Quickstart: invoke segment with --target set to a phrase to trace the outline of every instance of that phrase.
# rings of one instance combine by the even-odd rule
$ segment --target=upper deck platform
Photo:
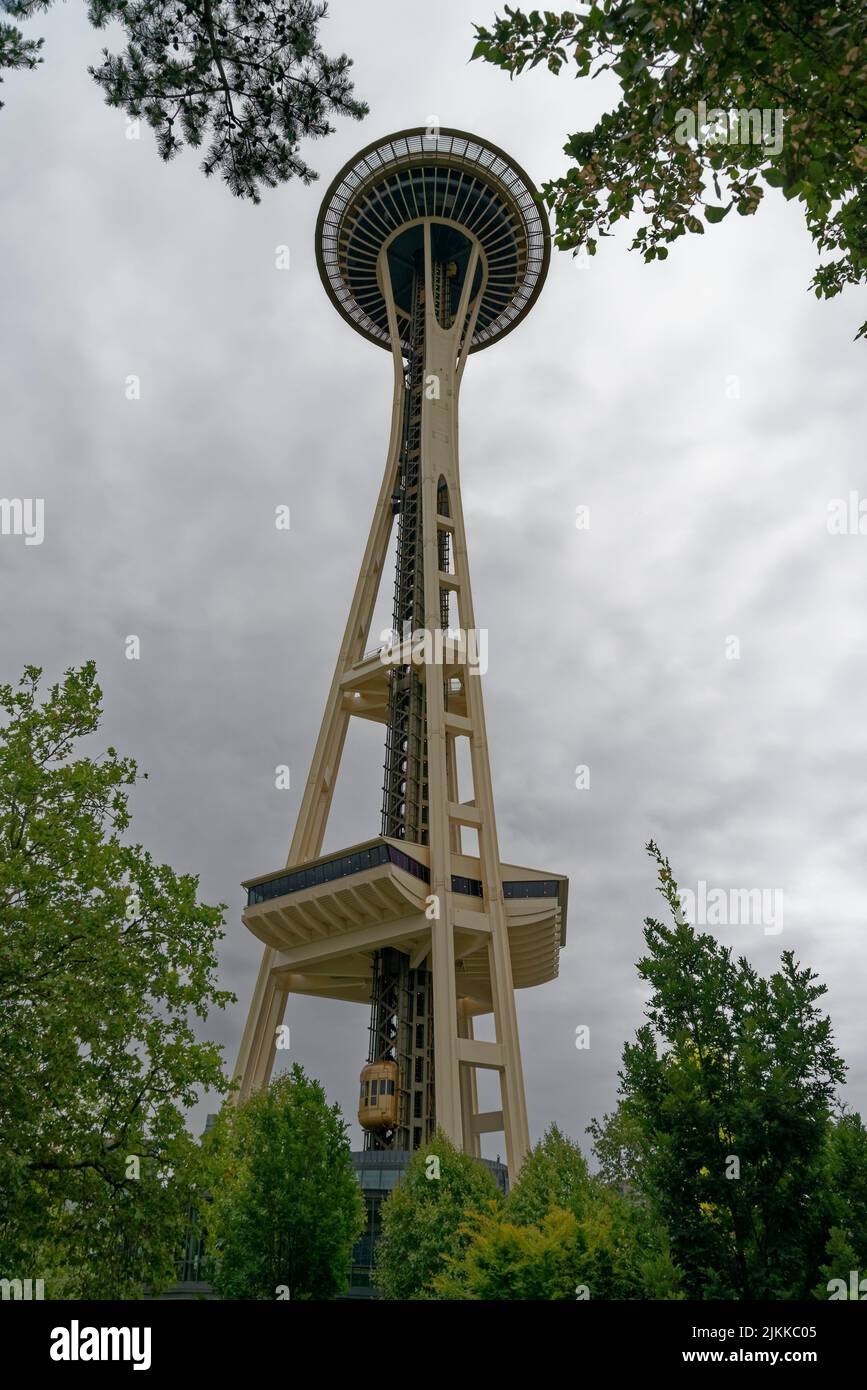
[[[511,330],[532,306],[544,281],[550,257],[550,234],[539,194],[522,168],[499,148],[464,132],[444,128],[429,136],[423,128],[401,132],[371,144],[341,169],[324,196],[316,228],[317,261],[325,288],[340,313],[359,333],[384,347],[391,348],[385,299],[378,274],[379,250],[403,232],[430,219],[441,225],[440,236],[455,232],[453,249],[444,242],[443,256],[460,265],[462,230],[479,240],[488,273],[470,350],[479,350]],[[400,316],[400,255],[396,252],[392,272]],[[410,318],[401,317],[402,343],[404,329]],[[454,291],[459,292],[460,276],[455,277]]]

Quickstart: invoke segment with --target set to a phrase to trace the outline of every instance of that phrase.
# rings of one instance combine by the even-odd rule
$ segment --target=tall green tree
[[[578,1143],[563,1133],[553,1122],[525,1159],[517,1181],[508,1195],[505,1214],[509,1220],[521,1225],[540,1224],[553,1206],[568,1210],[578,1217],[582,1216],[592,1198],[592,1185],[586,1162]]]
[[[328,1106],[323,1088],[297,1065],[238,1107],[227,1103],[205,1142],[210,1201],[203,1206],[210,1277],[220,1297],[231,1299],[327,1299],[346,1291],[351,1248],[364,1226],[364,1203],[351,1166],[348,1128],[337,1105]]]
[[[828,1280],[842,1278],[848,1288],[851,1273],[856,1271],[858,1283],[862,1277],[867,1279],[867,1132],[860,1115],[845,1111],[829,1126],[826,1153],[827,1162],[824,1189],[827,1206],[827,1220],[830,1224],[825,1250],[825,1259],[814,1297],[828,1299]]]
[[[376,1246],[376,1287],[386,1298],[395,1300],[426,1299],[440,1296],[435,1289],[435,1277],[444,1271],[448,1259],[458,1256],[469,1242],[471,1234],[466,1222],[468,1216],[498,1209],[502,1199],[490,1171],[477,1160],[457,1150],[441,1132],[424,1147],[416,1153],[401,1180],[382,1206],[382,1232]]]
[[[360,119],[368,113],[368,105],[355,99],[349,73],[352,63],[345,54],[331,59],[318,42],[319,23],[327,16],[327,5],[310,0],[264,0],[252,5],[239,0],[89,0],[87,11],[91,25],[100,30],[113,21],[124,29],[127,47],[123,53],[102,52],[101,65],[88,68],[110,104],[154,129],[161,158],[169,160],[186,144],[197,148],[208,141],[201,167],[207,176],[219,172],[234,195],[260,201],[261,190],[298,177],[307,185],[317,176],[300,154],[301,141],[331,135],[333,114]],[[26,39],[17,25],[0,24],[0,70],[33,67],[42,62],[42,39]],[[0,0],[3,9],[13,18],[24,19],[49,8],[54,0]]]
[[[828,1186],[832,1202],[832,1216],[835,1223],[846,1228],[856,1246],[860,1264],[867,1277],[867,1129],[858,1113],[844,1112],[831,1127],[828,1137]]]
[[[0,1104],[0,1275],[46,1279],[46,1296],[137,1297],[144,1283],[158,1285],[171,1279],[196,1181],[195,1147],[185,1128],[184,1112],[207,1089],[226,1089],[218,1046],[197,1039],[193,1025],[235,998],[216,987],[216,944],[222,936],[223,909],[198,902],[198,880],[156,862],[142,846],[128,842],[128,790],[139,779],[135,762],[110,748],[89,754],[80,745],[98,732],[102,709],[95,667],[92,662],[70,671],[43,696],[40,668],[28,667],[17,686],[0,685]]]
[[[648,261],[667,257],[669,244],[688,232],[699,234],[735,209],[744,217],[756,213],[767,185],[799,202],[821,260],[810,285],[817,296],[829,298],[867,278],[867,27],[863,0],[594,0],[577,13],[506,8],[490,27],[478,26],[474,55],[514,75],[543,63],[554,76],[566,69],[585,79],[610,70],[620,82],[620,100],[588,130],[570,134],[563,149],[571,161],[566,173],[543,184],[544,197],[556,216],[556,245],[595,254],[599,237],[609,236],[618,222],[634,215],[639,222],[630,245]],[[727,113],[768,112],[767,125],[739,114],[735,128]],[[699,129],[683,116],[719,111]],[[776,111],[783,117],[779,132],[771,123]],[[856,336],[867,335],[867,321]]]
[[[670,866],[652,841],[647,849],[657,864],[660,889],[675,918],[672,926],[647,917],[645,927],[646,954],[638,963],[639,976],[651,988],[645,1023],[623,1053],[619,1110],[612,1124],[595,1125],[594,1134],[609,1158],[630,1147],[636,1182],[669,1232],[674,1260],[683,1271],[688,1297],[767,1299],[808,1297],[817,1277],[827,1235],[827,1141],[835,1091],[846,1071],[834,1045],[830,1020],[818,1008],[826,988],[787,951],[770,979],[761,978],[747,960],[685,923]]]
[[[642,1200],[607,1185],[602,1179],[590,1175],[578,1144],[552,1124],[526,1159],[504,1205],[469,1214],[464,1224],[465,1243],[446,1255],[442,1271],[433,1280],[434,1291],[442,1298],[479,1300],[670,1299],[680,1298],[680,1280],[669,1253],[665,1231]]]

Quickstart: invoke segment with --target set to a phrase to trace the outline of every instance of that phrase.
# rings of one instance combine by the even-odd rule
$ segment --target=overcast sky
[[[585,268],[557,251],[537,306],[512,336],[470,359],[461,391],[461,468],[477,621],[490,632],[485,696],[503,860],[569,874],[569,930],[558,981],[517,996],[532,1135],[554,1119],[574,1136],[615,1103],[621,1048],[641,1021],[644,993],[635,973],[644,916],[663,911],[645,841],[657,838],[683,887],[783,890],[782,932],[752,925],[709,927],[766,973],[789,947],[825,981],[838,1043],[850,1067],[848,1103],[867,1111],[865,845],[867,839],[865,536],[828,534],[828,502],[867,491],[865,346],[851,341],[866,311],[860,291],[823,303],[805,292],[816,258],[797,206],[770,189],[760,212],[679,241],[666,262],[645,267],[622,229]],[[28,27],[46,36],[44,66],[5,80],[0,125],[2,351],[0,496],[45,498],[44,544],[0,536],[3,680],[31,661],[51,676],[94,657],[106,700],[105,736],[151,774],[134,798],[135,836],[178,870],[199,872],[204,900],[228,903],[221,982],[239,1001],[207,1026],[233,1065],[262,949],[242,926],[240,881],[284,864],[385,460],[392,384],[391,357],[353,333],[328,302],[314,265],[314,220],[328,181],[356,149],[392,132],[438,120],[501,145],[539,182],[565,168],[565,135],[591,126],[613,89],[537,72],[517,80],[474,62],[472,22],[491,19],[493,0],[334,1],[320,34],[327,52],[348,51],[370,117],[302,150],[321,181],[272,190],[256,208],[200,174],[195,151],[163,165],[146,128],[135,142],[85,70],[106,40],[87,26],[82,3],[65,4]],[[290,999],[291,1051],[352,1118],[367,1044],[367,1010],[349,1004]],[[379,833],[383,729],[360,720],[351,732],[325,849],[336,849]],[[291,506],[291,531],[274,529],[276,505]],[[291,790],[275,790],[274,767],[291,766]],[[128,635],[141,637],[141,660],[125,659]],[[576,766],[590,766],[590,790],[575,789]],[[141,400],[125,399],[128,375],[140,376]],[[590,1026],[590,1050],[575,1050],[577,1026]],[[277,246],[290,246],[291,269],[275,268]],[[590,507],[590,529],[576,530],[576,506]]]

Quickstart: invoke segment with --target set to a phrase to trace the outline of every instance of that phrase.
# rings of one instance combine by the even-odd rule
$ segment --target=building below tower
[[[352,1250],[347,1299],[374,1299],[378,1296],[375,1287],[375,1257],[376,1247],[382,1228],[382,1205],[397,1185],[413,1158],[413,1154],[405,1150],[365,1150],[351,1154],[353,1170],[363,1193],[368,1225]],[[508,1194],[508,1175],[506,1165],[498,1161],[481,1159],[481,1163],[490,1171],[503,1195]]]

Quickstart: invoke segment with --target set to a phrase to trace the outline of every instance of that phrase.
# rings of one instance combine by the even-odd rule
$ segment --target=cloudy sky
[[[462,390],[462,472],[477,619],[491,633],[486,702],[503,859],[570,875],[569,935],[558,982],[518,996],[532,1135],[554,1119],[574,1135],[615,1102],[621,1047],[641,1021],[644,995],[635,973],[644,916],[662,907],[644,842],[657,838],[682,885],[783,891],[782,931],[756,924],[710,928],[767,972],[787,947],[819,973],[850,1074],[846,1100],[867,1110],[865,842],[867,838],[865,536],[828,534],[828,502],[867,491],[865,347],[851,342],[865,309],[860,293],[821,304],[806,292],[815,256],[797,208],[771,189],[759,214],[680,241],[666,263],[644,266],[621,231],[585,268],[556,251],[541,299],[514,335],[470,360]],[[592,124],[613,90],[539,72],[516,80],[468,60],[473,22],[491,19],[492,0],[333,1],[321,37],[328,52],[348,51],[370,116],[303,150],[321,182],[271,191],[257,209],[199,173],[195,152],[162,165],[147,131],[135,142],[85,71],[102,44],[76,1],[33,23],[46,37],[44,66],[4,82],[0,129],[2,337],[0,495],[45,498],[44,544],[0,536],[1,679],[35,661],[52,677],[94,657],[106,698],[105,736],[151,774],[134,799],[136,837],[178,870],[199,872],[204,899],[228,903],[221,978],[239,1002],[207,1025],[233,1064],[261,952],[241,924],[241,880],[284,863],[385,457],[392,379],[390,357],[353,333],[328,303],[315,268],[313,233],[319,201],[335,171],[360,147],[390,132],[439,120],[502,145],[539,181],[564,169],[563,139]],[[367,1012],[352,1005],[290,999],[292,1053],[352,1115],[367,1044]],[[352,731],[325,848],[354,843],[379,831],[382,731],[361,721]],[[274,529],[276,505],[291,506],[291,531]],[[274,767],[291,766],[291,790],[275,790]],[[125,659],[128,635],[141,637],[141,660]],[[577,1026],[590,1026],[590,1050],[574,1048]],[[141,378],[140,400],[125,399],[129,374]],[[590,507],[590,529],[576,530],[576,507]],[[279,245],[290,246],[291,269],[274,266]],[[590,767],[590,789],[575,788],[577,766]]]

